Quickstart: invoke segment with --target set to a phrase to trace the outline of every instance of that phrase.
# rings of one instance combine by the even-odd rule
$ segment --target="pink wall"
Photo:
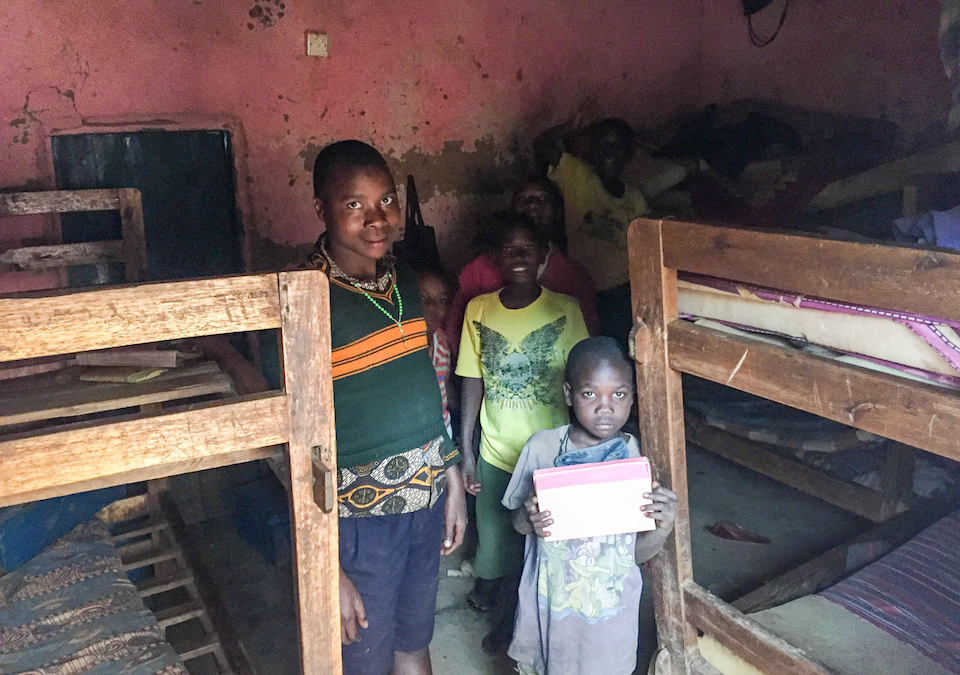
[[[273,267],[296,259],[318,232],[312,208],[309,168],[318,149],[336,138],[355,137],[371,141],[388,155],[400,180],[409,171],[417,176],[428,222],[438,226],[443,250],[455,265],[464,263],[474,214],[486,209],[519,174],[529,138],[544,127],[565,120],[585,105],[644,125],[664,121],[680,109],[753,95],[817,109],[886,116],[913,129],[944,118],[949,97],[936,51],[937,0],[794,0],[783,33],[773,45],[760,51],[749,44],[738,0],[490,0],[481,4],[448,0],[396,0],[388,3],[300,0],[179,0],[175,3],[116,0],[3,0],[0,31],[0,187],[53,185],[48,135],[58,130],[91,131],[112,129],[106,121],[125,124],[125,128],[223,125],[236,133],[241,187],[240,203],[258,267]],[[329,59],[304,56],[304,32],[326,31],[332,40]],[[0,221],[0,241],[13,237],[10,225]]]
[[[945,123],[951,97],[936,46],[941,0],[792,0],[784,27],[774,43],[759,50],[750,44],[739,0],[705,0],[702,39],[702,101],[723,103],[742,98],[762,98],[824,111],[886,117],[908,132],[921,131],[932,123]],[[768,34],[779,18],[783,0],[774,0],[772,5],[756,16],[755,25],[761,35]]]
[[[680,107],[696,105],[699,88],[696,51],[698,0],[612,0],[600,3],[577,0],[529,0],[470,3],[439,0],[397,0],[387,3],[299,0],[182,0],[162,3],[122,0],[4,0],[0,31],[0,186],[52,186],[48,134],[60,129],[103,131],[102,118],[149,128],[149,120],[177,121],[212,115],[247,139],[239,160],[249,196],[241,199],[258,266],[278,265],[300,254],[288,247],[312,242],[319,230],[312,209],[309,167],[320,146],[346,136],[369,140],[389,156],[400,180],[408,170],[417,175],[429,222],[441,226],[442,244],[458,263],[466,252],[456,242],[478,202],[498,194],[518,170],[516,153],[537,130],[570,117],[585,101],[639,123],[661,122]],[[304,33],[312,29],[330,34],[330,58],[305,57]]]

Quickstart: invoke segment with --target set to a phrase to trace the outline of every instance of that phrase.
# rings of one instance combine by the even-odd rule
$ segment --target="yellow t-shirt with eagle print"
[[[562,387],[567,356],[575,344],[589,336],[578,303],[571,297],[542,288],[538,299],[522,309],[507,309],[500,300],[498,292],[481,295],[471,300],[466,309],[456,374],[462,377],[483,378],[485,391],[480,414],[481,433],[480,454],[489,464],[512,473],[524,445],[533,433],[568,423],[568,410],[564,400]]]

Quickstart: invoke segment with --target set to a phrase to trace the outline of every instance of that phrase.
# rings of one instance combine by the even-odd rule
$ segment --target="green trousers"
[[[478,535],[478,547],[474,563],[474,569],[477,576],[483,579],[496,579],[507,576],[519,576],[522,570],[525,537],[516,532],[512,523],[511,512],[502,505],[501,501],[512,475],[490,464],[480,457],[477,468],[477,479],[481,484],[481,490],[476,499],[476,516]]]

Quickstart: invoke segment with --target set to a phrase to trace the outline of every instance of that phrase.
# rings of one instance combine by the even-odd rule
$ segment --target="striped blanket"
[[[97,519],[79,525],[22,566],[0,578],[0,675],[189,675],[166,639],[154,616],[145,606],[132,582],[127,577],[104,524]]]
[[[891,553],[820,594],[913,647],[951,672],[960,675],[960,510],[942,519]]]

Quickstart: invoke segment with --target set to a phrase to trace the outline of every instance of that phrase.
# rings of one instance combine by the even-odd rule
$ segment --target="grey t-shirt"
[[[634,560],[636,533],[547,542],[532,533],[527,536],[515,631],[508,655],[517,662],[523,672],[534,672],[544,675],[627,675],[635,670],[637,657],[639,604],[642,587],[641,573]],[[509,510],[519,508],[534,494],[533,475],[534,470],[552,467],[570,430],[567,426],[536,432],[524,447],[502,501]],[[640,457],[639,443],[635,437],[623,433],[631,457]]]

